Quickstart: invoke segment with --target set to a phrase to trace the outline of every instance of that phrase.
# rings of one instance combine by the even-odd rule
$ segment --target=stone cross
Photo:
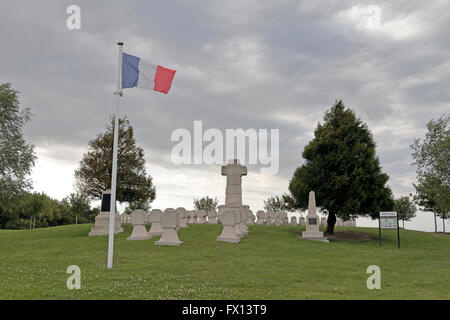
[[[221,170],[221,174],[227,177],[226,191],[225,206],[228,207],[238,207],[242,206],[242,186],[241,188],[242,181],[241,177],[247,175],[247,167],[240,165],[238,160],[234,159],[227,166],[222,166]]]

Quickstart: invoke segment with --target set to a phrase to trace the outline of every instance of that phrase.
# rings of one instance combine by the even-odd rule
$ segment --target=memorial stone
[[[297,224],[297,218],[294,216],[292,216],[290,222],[290,224],[296,226]]]
[[[95,218],[95,223],[90,232],[89,231],[89,236],[109,235],[110,208],[111,194],[111,190],[108,189],[103,192],[102,197],[101,208],[101,212]],[[114,234],[123,232],[123,228],[121,226],[121,217],[116,210],[114,217]]]
[[[216,224],[217,222],[217,214],[216,210],[211,210],[207,212],[208,219],[208,223],[211,224]]]
[[[162,235],[163,231],[161,224],[162,211],[158,209],[155,209],[150,212],[149,221],[151,223],[151,227],[149,231],[149,235],[152,236]]]
[[[197,211],[198,213],[198,223],[202,224],[206,223],[206,211],[204,210],[199,210]]]
[[[323,236],[323,232],[319,232],[319,215],[318,217],[315,201],[315,195],[313,191],[309,192],[308,213],[306,219],[306,231],[302,231],[302,238],[319,241],[328,242],[328,240]]]
[[[188,224],[187,226],[186,221],[187,212],[185,208],[181,207],[180,207],[176,209],[177,214],[178,213],[180,220],[180,228],[188,228]]]
[[[179,223],[178,213],[173,209],[169,208],[170,209],[166,209],[161,218],[161,224],[163,231],[160,239],[154,244],[156,245],[180,246],[183,242],[179,240],[177,232],[177,227]]]
[[[266,213],[264,211],[260,210],[256,213],[257,218],[256,223],[258,225],[263,225],[267,222],[265,221]]]
[[[236,214],[233,210],[229,210],[225,209],[222,213],[222,219],[221,224],[222,222],[223,227],[221,235],[216,238],[217,241],[221,241],[233,243],[238,243],[240,242],[240,238],[235,232],[236,218]]]
[[[151,238],[151,235],[148,234],[145,225],[147,213],[143,210],[135,210],[130,214],[131,218],[131,222],[133,226],[133,228],[131,236],[126,239],[129,240],[146,240]]]

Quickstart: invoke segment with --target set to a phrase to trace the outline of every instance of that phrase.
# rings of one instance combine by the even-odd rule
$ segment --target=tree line
[[[90,208],[89,200],[84,196],[79,194],[73,193],[59,201],[50,197],[44,193],[32,192],[25,192],[15,198],[15,201],[7,206],[4,205],[0,206],[0,229],[32,229],[53,226],[73,224],[90,223],[94,221],[95,217],[100,211],[98,207],[94,208]]]

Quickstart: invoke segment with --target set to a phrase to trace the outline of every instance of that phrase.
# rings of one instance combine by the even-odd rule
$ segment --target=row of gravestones
[[[181,228],[186,228],[188,227],[184,220],[181,216],[179,212],[172,208],[169,208],[163,211],[157,209],[151,211],[150,216],[143,210],[134,210],[129,216],[130,221],[133,226],[132,235],[126,239],[129,240],[146,240],[151,238],[154,236],[161,236],[159,240],[155,242],[155,245],[168,245],[177,246],[182,244],[183,242],[179,240],[177,231]],[[151,229],[147,232],[145,224],[149,222],[151,223]]]
[[[187,210],[182,207],[175,209],[184,225],[187,223],[209,223],[214,224],[221,221],[222,212],[224,208],[219,208],[219,215],[215,209],[207,212],[203,210]],[[270,225],[274,226],[289,225],[296,225],[305,226],[305,217],[299,217],[298,221],[296,216],[292,216],[289,220],[286,212],[274,212],[268,211],[266,212],[261,210],[257,212],[257,217],[256,224],[261,225]],[[336,226],[356,227],[356,220],[342,221],[339,217],[336,222]],[[250,213],[246,218],[245,225],[254,224],[255,222],[255,217],[250,209]],[[121,223],[131,223],[131,215],[121,215]],[[149,215],[146,215],[145,222],[150,222],[150,216],[153,213],[158,214],[162,214],[162,211],[158,209],[154,209]],[[325,226],[327,225],[327,219],[323,217],[320,220],[320,225]],[[163,212],[174,210],[170,208]]]
[[[214,224],[218,223],[218,215],[217,211],[213,210],[208,212],[204,210],[187,210],[181,207],[174,210],[176,211],[180,218],[185,223],[201,223],[199,224],[205,223]],[[147,216],[146,222],[150,222],[150,216],[153,214],[160,214],[164,211],[157,209],[153,209]],[[131,223],[131,215],[121,215],[121,223]],[[170,208],[169,212],[170,211],[175,209]],[[165,213],[168,209],[164,210]]]
[[[296,225],[305,226],[306,222],[304,217],[299,217],[298,221],[296,216],[292,216],[289,220],[286,212],[282,212],[264,211],[261,210],[256,213],[257,217],[256,224],[261,225],[279,226],[280,225]],[[356,220],[352,220],[344,221],[339,218],[336,221],[336,226],[356,227]],[[320,220],[320,225],[325,226],[327,225],[327,220],[324,216]]]
[[[154,245],[168,245],[177,246],[183,243],[179,239],[177,231],[181,228],[188,228],[186,222],[190,215],[182,215],[187,212],[182,207],[176,210],[172,208],[168,208],[163,212],[158,209],[152,210],[149,215],[143,210],[135,210],[129,215],[129,219],[133,227],[132,234],[126,240],[146,240],[156,236],[161,236],[160,240],[156,241]],[[222,214],[222,221],[223,229],[221,235],[215,240],[236,243],[240,242],[240,239],[248,233],[248,228],[246,223],[253,214],[250,210],[244,210],[240,209],[236,210],[231,209],[227,209]],[[149,232],[144,225],[150,221],[151,225]],[[213,217],[210,221],[214,221]]]
[[[220,221],[223,226],[221,234],[215,240],[220,241],[234,243],[239,243],[241,239],[247,234],[248,234],[249,230],[247,226],[249,222],[253,222],[254,217],[251,210],[249,210],[248,206],[242,206],[238,208],[220,208]]]
[[[225,208],[223,206],[219,206],[219,213],[215,210],[208,211],[202,210],[187,210],[184,208],[180,207],[174,210],[179,214],[181,220],[185,223],[194,223],[205,224],[203,223],[212,224],[218,224],[221,220],[222,212]],[[246,215],[246,224],[255,224],[255,217],[250,209],[250,214]],[[131,223],[131,215],[123,214],[120,218],[121,223]],[[162,211],[158,209],[154,209],[147,216],[145,221],[150,223],[150,217],[153,213],[157,213],[161,215]],[[165,213],[168,209],[164,210]],[[173,210],[171,207],[169,210]]]
[[[261,211],[257,211],[256,215],[257,217],[256,224],[261,225],[273,226],[290,225],[289,221],[288,216],[286,212],[281,212],[265,211],[259,210]],[[291,217],[291,219],[291,224],[293,221]]]

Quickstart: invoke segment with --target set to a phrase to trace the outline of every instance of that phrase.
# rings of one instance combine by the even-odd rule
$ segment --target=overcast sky
[[[2,0],[0,15],[0,82],[10,82],[20,93],[22,107],[30,107],[34,116],[25,129],[27,140],[35,144],[39,158],[33,176],[35,189],[60,199],[73,191],[73,172],[87,149],[88,141],[103,131],[108,118],[115,110],[114,92],[117,80],[117,41],[123,41],[126,52],[178,71],[169,95],[141,89],[126,89],[121,102],[121,113],[126,114],[134,128],[138,145],[144,148],[148,171],[153,177],[157,192],[153,208],[180,207],[192,208],[192,198],[207,195],[218,197],[224,203],[225,177],[220,176],[220,165],[174,165],[169,157],[175,142],[169,140],[174,129],[185,128],[192,132],[194,119],[203,121],[203,128],[232,129],[280,129],[280,170],[276,176],[261,175],[259,166],[249,166],[248,176],[243,178],[243,199],[255,211],[262,209],[266,197],[287,192],[289,181],[295,169],[302,164],[302,149],[313,138],[313,130],[336,99],[342,99],[372,130],[383,171],[390,175],[389,185],[397,197],[413,191],[412,184],[415,180],[415,169],[411,164],[410,144],[413,138],[424,136],[426,123],[450,110],[450,38],[450,1],[144,1],[34,1]],[[81,30],[68,30],[66,7],[76,3],[81,9]]]

